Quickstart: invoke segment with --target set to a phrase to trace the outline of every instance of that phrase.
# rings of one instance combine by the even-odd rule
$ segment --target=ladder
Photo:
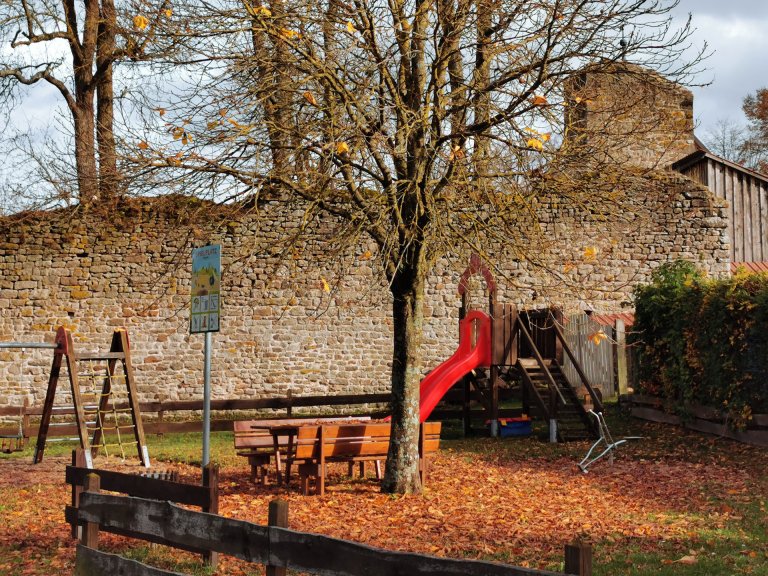
[[[141,417],[130,354],[128,334],[124,329],[115,330],[109,351],[105,353],[76,353],[71,332],[59,326],[56,335],[54,353],[33,460],[34,464],[42,462],[48,434],[52,426],[73,427],[71,422],[61,421],[61,417],[74,414],[77,437],[85,457],[85,463],[88,468],[94,467],[92,459],[101,448],[108,455],[110,448],[116,447],[125,459],[125,445],[136,445],[139,461],[148,469],[150,464]],[[57,402],[57,389],[63,363],[67,368],[69,383],[69,402]]]

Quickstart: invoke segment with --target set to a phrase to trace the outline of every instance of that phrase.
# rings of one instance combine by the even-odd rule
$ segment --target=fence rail
[[[359,416],[384,417],[390,413],[379,405],[389,404],[391,393],[374,394],[319,396],[293,396],[253,399],[223,399],[211,401],[211,411],[227,413],[254,410],[284,410],[287,418],[297,417],[293,412],[295,408],[315,408],[349,406],[379,406],[375,408],[344,411],[344,416]],[[142,415],[153,415],[143,425],[145,433],[159,434],[177,432],[200,432],[201,422],[187,418],[190,412],[202,412],[204,402],[200,399],[191,401],[145,402],[139,404]],[[32,420],[42,415],[42,406],[0,407],[0,417],[11,418],[22,423],[23,437],[28,438],[37,435],[37,424]],[[237,418],[230,413],[223,416],[214,416],[211,422],[211,430],[216,432],[231,431]],[[462,419],[461,408],[451,409],[436,409],[431,415],[437,419]],[[77,434],[76,425],[49,428],[48,437],[69,437]],[[0,434],[17,434],[20,426],[16,423],[0,426]],[[506,409],[500,411],[500,416],[519,416],[520,409]],[[58,410],[56,414],[70,414],[74,417],[74,408]],[[479,418],[485,413],[481,410],[473,410],[471,416]],[[181,417],[187,417],[186,421],[180,421]],[[127,406],[118,404],[117,409]],[[305,416],[312,417],[312,413]]]
[[[768,448],[768,414],[753,414],[747,429],[742,430],[736,430],[730,427],[727,415],[715,408],[696,405],[689,405],[684,408],[687,416],[683,417],[665,410],[665,400],[661,398],[637,394],[632,394],[628,399],[631,403],[631,412],[633,416],[655,422],[682,426],[689,429],[732,439],[744,443]]]
[[[173,574],[110,555],[97,552],[99,530],[103,528],[152,541],[160,540],[172,546],[192,546],[224,554],[250,562],[267,565],[267,574],[284,574],[287,569],[327,576],[392,576],[398,574],[419,574],[423,576],[562,576],[562,573],[529,569],[492,562],[450,559],[418,554],[390,551],[349,541],[287,529],[288,503],[278,500],[270,503],[270,524],[266,526],[185,509],[171,503],[98,493],[98,479],[81,495],[79,519],[85,523],[82,540],[77,553],[76,576],[98,576],[120,573],[149,576]],[[577,544],[566,547],[566,573],[591,576],[591,548],[587,545]]]

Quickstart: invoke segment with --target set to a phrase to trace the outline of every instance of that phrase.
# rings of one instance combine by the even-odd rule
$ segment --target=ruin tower
[[[693,129],[693,96],[690,90],[665,78],[658,73],[634,64],[621,62],[610,65],[584,69],[566,85],[566,140],[587,145],[599,159],[646,168],[664,168],[696,150]]]

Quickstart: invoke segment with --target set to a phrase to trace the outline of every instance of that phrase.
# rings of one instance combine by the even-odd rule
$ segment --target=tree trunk
[[[394,342],[392,372],[392,429],[385,473],[381,491],[389,493],[418,493],[422,490],[419,475],[418,439],[419,429],[421,344],[423,331],[423,307],[425,280],[423,268],[418,259],[398,271],[392,284],[393,304]]]
[[[96,200],[99,194],[94,132],[95,122],[93,107],[93,98],[92,93],[80,99],[79,98],[77,107],[73,114],[76,165],[80,204],[88,204]]]
[[[99,196],[102,201],[119,195],[119,175],[117,167],[117,157],[114,133],[114,113],[113,60],[116,45],[115,38],[116,14],[113,0],[102,0],[97,49],[97,119],[96,133],[98,148]]]

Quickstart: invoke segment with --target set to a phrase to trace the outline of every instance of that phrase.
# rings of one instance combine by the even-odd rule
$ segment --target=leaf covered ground
[[[588,442],[551,446],[535,438],[515,439],[482,438],[445,440],[431,467],[427,487],[422,495],[397,497],[381,494],[372,475],[363,480],[345,478],[346,466],[332,467],[326,497],[302,497],[295,487],[257,486],[250,482],[246,462],[233,454],[231,434],[214,434],[213,455],[221,463],[221,514],[266,524],[268,502],[277,496],[289,500],[291,528],[339,537],[389,549],[421,552],[450,557],[493,560],[537,568],[561,570],[564,545],[579,537],[594,544],[594,574],[768,574],[768,524],[765,508],[768,497],[768,451],[671,427],[632,420],[619,424],[617,437],[628,432],[645,438],[622,446],[614,463],[599,462],[585,475],[575,465],[587,451]],[[67,457],[51,455],[37,466],[26,456],[0,459],[0,575],[71,573],[75,548],[62,514],[71,493],[63,481]],[[102,539],[104,547],[156,565],[197,574],[204,573],[195,556],[106,535]],[[149,438],[157,468],[178,470],[184,480],[199,481],[199,470],[193,464],[199,453],[199,438]],[[224,557],[217,574],[261,574],[262,568]],[[101,457],[96,460],[97,467],[139,471],[136,463]]]

